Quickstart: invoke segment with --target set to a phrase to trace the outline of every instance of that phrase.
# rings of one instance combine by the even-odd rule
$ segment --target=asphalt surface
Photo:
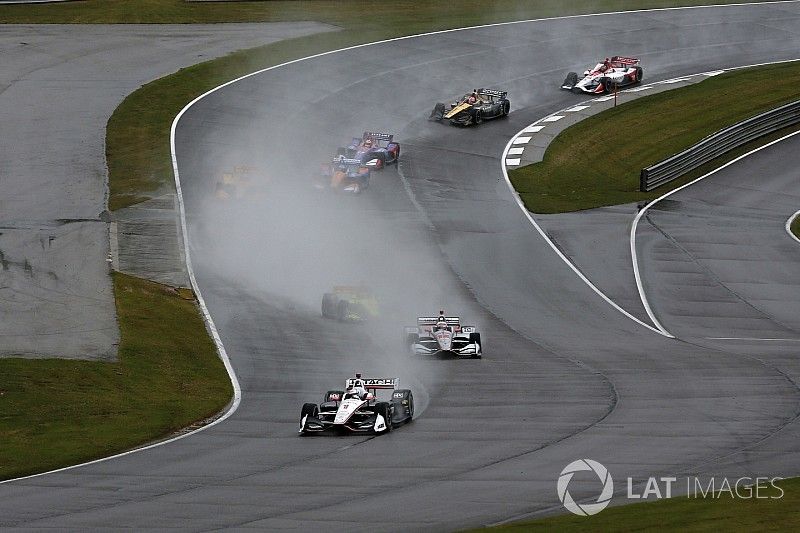
[[[519,211],[502,178],[499,159],[507,139],[532,121],[571,102],[575,95],[556,90],[566,71],[579,69],[607,52],[640,56],[651,80],[758,61],[794,58],[799,42],[800,4],[774,5],[642,13],[526,23],[427,36],[333,54],[248,78],[208,97],[186,113],[178,128],[177,155],[186,194],[192,252],[200,285],[242,383],[243,403],[230,420],[192,437],[139,454],[0,487],[0,525],[36,528],[105,526],[262,529],[340,527],[356,530],[456,529],[561,509],[554,490],[559,471],[572,460],[588,457],[606,464],[617,483],[615,503],[624,503],[624,477],[697,473],[713,475],[798,475],[798,364],[788,346],[754,342],[731,345],[668,339],[639,326],[610,307],[566,268]],[[418,419],[384,437],[300,438],[296,436],[300,405],[341,384],[355,369],[373,377],[396,376],[415,392]],[[341,144],[364,129],[393,131],[402,142],[401,168],[375,173],[372,185],[360,198],[318,194],[309,185],[311,173]],[[412,359],[401,346],[402,325],[442,308],[479,327],[485,343],[483,360]],[[424,120],[433,104],[476,86],[506,87],[512,99],[512,116],[477,128],[457,129]],[[371,284],[380,300],[384,317],[378,324],[340,324],[319,318],[319,297],[330,285],[356,282]],[[210,199],[217,175],[236,161],[263,165],[272,177],[239,204],[221,204]],[[596,497],[596,482],[576,478],[569,488],[574,497]],[[728,202],[747,202],[748,188],[720,196],[717,212],[728,213]],[[667,235],[705,230],[676,217]],[[780,243],[789,239],[781,227],[759,238]],[[765,300],[754,282],[745,296]],[[714,316],[713,301],[699,303],[705,314]],[[726,179],[721,173],[705,183],[710,188]],[[675,293],[658,300],[661,311]],[[631,272],[620,269],[621,285]]]
[[[266,44],[282,39],[333,29],[327,25],[315,23],[279,24],[183,25],[2,25],[0,40],[4,61],[0,77],[0,117],[6,126],[0,140],[0,264],[0,356],[55,357],[93,359],[115,358],[118,333],[108,259],[107,172],[105,161],[105,128],[109,117],[125,97],[141,85],[192,64],[240,49]]]

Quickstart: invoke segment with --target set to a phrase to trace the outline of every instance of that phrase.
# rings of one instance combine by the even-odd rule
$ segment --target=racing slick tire
[[[440,121],[443,119],[445,112],[446,107],[444,103],[437,103],[429,116],[429,120],[433,120]]]
[[[386,164],[386,155],[382,152],[378,152],[374,154],[374,158],[378,161],[375,168],[377,170],[382,170],[385,168]]]
[[[325,293],[322,298],[321,311],[323,318],[336,319],[336,301],[337,299],[335,293]]]
[[[375,404],[374,411],[376,415],[381,415],[384,419],[386,423],[386,429],[382,431],[375,433],[380,434],[384,434],[390,432],[392,428],[391,407],[390,402],[379,402]]]
[[[482,124],[483,120],[483,116],[481,110],[476,110],[476,111],[473,116],[473,120],[476,125]]]
[[[569,72],[566,77],[562,85],[572,87],[573,92],[575,87],[575,86],[578,82],[578,76],[577,72]]]
[[[318,417],[319,409],[317,405],[313,403],[305,403],[301,410],[301,415],[300,420],[302,421],[306,416],[310,416],[315,418]],[[308,433],[301,428],[301,436]]]
[[[414,354],[413,346],[419,342],[419,333],[409,333],[406,338],[405,341],[407,349],[413,354]]]
[[[337,303],[336,309],[336,319],[343,322],[347,320],[349,313],[349,304],[346,300],[342,300]]]
[[[478,347],[478,353],[474,354],[472,358],[480,359],[482,356],[482,346],[480,333],[470,333],[470,343],[475,343]]]
[[[395,408],[394,411],[395,416],[402,415],[402,419],[398,421],[396,425],[403,423],[409,423],[413,420],[414,408],[414,403],[412,391],[405,389],[393,391],[392,402]]]

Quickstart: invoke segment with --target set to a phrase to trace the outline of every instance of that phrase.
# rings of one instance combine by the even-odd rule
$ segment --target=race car
[[[398,162],[400,153],[400,147],[399,143],[393,141],[393,134],[365,131],[361,138],[354,137],[350,145],[346,147],[342,147],[337,150],[337,156],[343,156],[349,159],[359,159],[363,165],[373,169],[379,170],[383,169],[386,165]]]
[[[405,328],[405,340],[412,353],[424,355],[447,353],[460,356],[468,356],[474,358],[482,358],[482,352],[481,337],[474,326],[461,326],[459,317],[445,316],[444,311],[440,311],[439,317],[418,317],[417,326]]]
[[[604,94],[620,88],[641,82],[643,77],[643,70],[639,63],[639,59],[620,56],[613,56],[597,64],[593,69],[585,71],[579,80],[577,72],[569,72],[561,88],[576,93]]]
[[[363,164],[360,159],[349,159],[342,156],[338,156],[329,163],[322,165],[320,173],[315,183],[315,187],[319,189],[329,189],[338,192],[342,192],[355,194],[359,194],[369,186],[371,172],[369,168]]]
[[[377,317],[379,313],[377,300],[368,288],[360,286],[335,286],[332,292],[323,294],[321,309],[323,317],[343,321],[359,322]]]
[[[446,119],[453,125],[459,125],[464,126],[482,123],[484,120],[507,116],[510,110],[510,103],[507,97],[508,92],[482,88],[471,91],[451,104],[449,108],[443,103],[437,103],[428,119],[439,121]]]
[[[267,177],[258,167],[249,165],[238,165],[233,167],[232,172],[224,172],[215,183],[214,195],[215,199],[222,201],[246,199],[252,197],[253,193],[257,195],[263,193],[263,188],[268,181]]]
[[[305,435],[328,432],[337,433],[385,434],[389,432],[395,427],[412,421],[414,412],[414,404],[412,392],[407,389],[397,389],[398,378],[363,378],[358,372],[354,378],[347,379],[345,389],[327,391],[321,404],[307,403],[302,406],[299,433]],[[392,390],[389,401],[379,401],[376,394],[380,390]]]

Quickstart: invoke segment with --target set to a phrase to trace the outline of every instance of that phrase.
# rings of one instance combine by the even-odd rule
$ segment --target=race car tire
[[[507,117],[510,111],[510,101],[506,100],[504,100],[502,105],[501,112],[501,116],[506,117]]]
[[[376,166],[376,170],[382,170],[385,168],[386,162],[386,155],[382,152],[378,152],[374,154],[373,153],[375,160],[376,158],[378,162]]]
[[[637,83],[642,81],[643,77],[643,69],[640,67],[636,67],[636,81]]]
[[[470,343],[477,344],[478,348],[478,353],[472,357],[479,359],[482,355],[482,346],[480,333],[470,333]]]
[[[398,145],[396,150],[395,157],[395,158],[393,162],[394,164],[398,164],[399,160],[400,152],[400,146]]]
[[[378,434],[382,434],[390,432],[392,428],[391,407],[390,402],[378,402],[374,408],[374,412],[382,416],[386,422],[386,429]]]
[[[566,77],[563,84],[561,85],[566,85],[574,88],[574,87],[578,82],[578,76],[577,72],[569,72]]]
[[[473,119],[475,124],[481,124],[483,121],[483,116],[481,111],[477,110],[474,114]]]
[[[395,406],[394,413],[396,417],[399,413],[403,415],[403,419],[398,421],[398,423],[408,423],[412,421],[414,412],[413,394],[412,394],[411,390],[404,389],[402,390],[396,390],[393,394],[392,402]]]
[[[419,342],[419,334],[417,333],[412,333],[408,334],[405,340],[407,348],[413,353],[413,346]]]
[[[318,417],[319,411],[318,406],[313,403],[305,403],[301,410],[301,415],[300,420],[302,421],[307,415],[314,418]],[[304,430],[301,429],[301,434],[307,434]]]
[[[338,390],[331,390],[327,391],[324,397],[324,403],[331,402],[341,402],[344,396],[344,391]]]
[[[325,293],[322,299],[321,310],[323,318],[336,319],[336,301],[337,299],[335,293]]]
[[[346,300],[342,300],[338,302],[336,310],[336,318],[340,321],[346,321],[349,313],[349,305]]]
[[[429,120],[433,120],[440,121],[442,120],[446,110],[446,107],[444,103],[437,103],[432,111],[429,116]]]

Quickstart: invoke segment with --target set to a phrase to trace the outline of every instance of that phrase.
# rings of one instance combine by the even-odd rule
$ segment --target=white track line
[[[199,96],[183,108],[172,123],[171,132],[171,153],[179,203],[187,267],[192,285],[202,309],[207,324],[231,379],[234,390],[234,399],[229,409],[218,419],[208,425],[177,437],[103,458],[37,474],[1,481],[0,484],[23,480],[82,467],[135,453],[173,442],[197,433],[221,422],[235,412],[241,400],[241,390],[237,379],[203,299],[194,279],[194,273],[190,266],[188,239],[186,232],[184,207],[174,147],[174,134],[178,119],[193,105],[210,94],[239,81],[265,72],[297,63],[345,51],[381,44],[440,34],[486,28],[537,22],[638,13],[720,8],[798,3],[800,0],[782,0],[773,2],[768,1],[733,4],[712,4],[700,6],[689,6],[621,11],[550,17],[488,24],[430,32],[382,40],[324,52],[289,61],[250,73],[220,85]],[[604,295],[567,261],[567,262],[589,286],[606,299]],[[609,300],[609,303],[634,320],[651,329],[652,327],[640,321]],[[503,172],[510,187],[510,185],[504,165]],[[543,236],[547,239],[541,229],[532,221]],[[554,248],[565,261],[567,260],[558,250]],[[516,195],[516,191],[511,187],[512,192]]]
[[[520,209],[532,225],[563,262],[588,286],[605,301],[615,309],[630,319],[654,332],[669,337],[673,337],[669,334],[659,330],[635,317],[621,307],[612,300],[591,282],[561,251],[538,224],[531,214],[527,209],[513,186],[508,175],[507,169],[505,164],[501,164],[501,168],[508,188]],[[512,145],[513,137],[505,147],[501,161],[505,162],[507,152]]]
[[[792,239],[799,243],[800,243],[800,238],[792,232],[791,227],[795,219],[797,219],[800,214],[800,210],[796,211],[787,221],[785,225],[786,231]]]
[[[800,134],[800,130],[772,141],[764,145],[754,149],[738,157],[682,186],[672,190],[646,205],[636,216],[631,227],[630,238],[630,245],[632,264],[637,285],[641,300],[651,320],[661,329],[663,328],[654,315],[649,304],[643,287],[641,281],[636,251],[636,232],[639,221],[644,215],[650,207],[673,194],[690,186],[743,159],[761,150],[769,147],[793,136]]]

